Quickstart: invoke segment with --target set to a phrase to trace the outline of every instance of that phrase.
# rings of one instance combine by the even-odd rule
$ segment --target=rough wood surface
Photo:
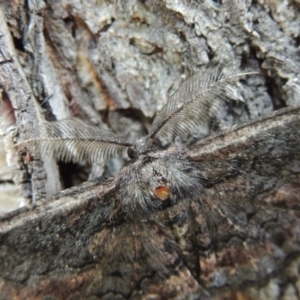
[[[146,132],[150,120],[184,79],[205,65],[216,65],[225,70],[234,67],[261,72],[261,77],[248,78],[233,89],[233,98],[237,99],[219,114],[224,126],[230,126],[266,114],[274,109],[299,103],[299,27],[299,4],[295,2],[260,1],[256,2],[232,0],[222,4],[212,1],[91,1],[85,3],[70,1],[37,1],[21,2],[1,1],[1,8],[1,85],[15,111],[17,128],[47,120],[53,120],[76,116],[94,124],[104,123],[120,136],[132,140]],[[60,166],[61,176],[55,162],[43,157],[43,165],[35,153],[31,163],[15,162],[15,167],[21,169],[15,180],[21,187],[23,196],[33,202],[83,179],[67,180],[64,172],[65,166]],[[93,167],[91,177],[116,172],[125,161],[120,160],[111,162],[105,168],[103,163]],[[77,172],[84,175],[83,170],[76,168]]]
[[[35,151],[9,149],[8,160],[15,174],[0,180],[5,184],[15,182],[24,198],[32,207],[13,212],[0,219],[0,299],[272,299],[299,299],[299,255],[300,251],[299,196],[299,138],[300,60],[299,53],[300,9],[299,1],[245,1],[241,0],[211,1],[139,1],[135,0],[121,1],[10,1],[2,0],[0,4],[0,65],[1,113],[6,121],[1,120],[1,131],[6,133],[6,143],[17,141],[22,134],[42,122],[78,117],[90,124],[106,126],[123,138],[133,141],[146,132],[153,118],[184,79],[205,66],[218,66],[225,71],[234,68],[259,72],[259,76],[247,77],[226,90],[232,100],[226,104],[216,117],[221,128],[243,123],[285,107],[294,107],[258,121],[200,140],[193,140],[186,149],[171,148],[140,157],[117,173],[127,160],[123,157],[91,166],[64,165]],[[157,211],[144,215],[127,190],[144,176],[144,188],[151,179],[152,171],[161,166],[165,173],[177,166],[176,161],[183,162],[183,173],[191,178],[190,184],[197,182],[197,188],[185,187],[174,192],[174,202],[161,204]],[[58,192],[88,179],[118,173],[105,181],[98,178],[52,196]],[[145,204],[153,199],[145,197]]]

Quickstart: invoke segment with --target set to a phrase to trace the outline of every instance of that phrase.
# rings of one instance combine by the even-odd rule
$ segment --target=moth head
[[[126,173],[120,176],[121,180],[120,189],[121,200],[124,208],[128,215],[135,217],[137,213],[144,217],[156,211],[162,210],[175,204],[180,201],[188,201],[194,197],[203,188],[204,180],[198,170],[186,157],[182,157],[178,152],[173,154],[168,150],[165,151],[150,152],[146,155],[141,155],[137,161],[129,165],[122,171]]]
[[[149,138],[149,136],[145,136],[140,138],[133,144],[133,146],[128,148],[128,149],[127,153],[130,159],[135,158],[139,156],[140,154],[157,149],[160,145],[160,143],[158,139],[154,138]]]

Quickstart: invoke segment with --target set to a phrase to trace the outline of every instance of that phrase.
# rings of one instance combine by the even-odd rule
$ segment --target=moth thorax
[[[139,155],[137,154],[142,153],[146,151],[146,149],[147,151],[151,142],[149,140],[147,136],[146,136],[144,137],[143,137],[137,140],[134,145],[133,152],[134,150],[134,155]]]
[[[154,191],[154,195],[159,199],[162,201],[167,200],[169,198],[170,194],[170,190],[168,186],[164,185],[160,186],[158,186]]]

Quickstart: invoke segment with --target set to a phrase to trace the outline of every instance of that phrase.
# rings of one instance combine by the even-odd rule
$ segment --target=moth
[[[298,131],[300,124],[300,107],[284,109],[264,118],[199,139],[192,140],[185,147],[175,146],[172,142],[176,136],[183,136],[204,122],[214,117],[226,95],[226,88],[229,83],[249,73],[232,72],[226,75],[216,70],[196,74],[182,84],[156,117],[147,135],[132,143],[119,139],[107,130],[90,126],[78,120],[67,120],[43,124],[35,130],[25,133],[18,146],[39,147],[43,155],[50,155],[65,161],[95,161],[113,156],[126,150],[132,161],[114,177],[93,180],[65,191],[31,208],[24,208],[1,218],[0,227],[0,299],[259,299],[284,299],[285,295],[299,295],[298,289],[300,246],[299,192],[300,188],[300,142]]]

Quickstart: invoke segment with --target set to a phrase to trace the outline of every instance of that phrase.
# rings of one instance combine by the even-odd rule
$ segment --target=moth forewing
[[[230,290],[252,295],[252,289],[268,278],[281,281],[282,276],[288,276],[288,263],[300,253],[298,242],[300,225],[298,209],[299,197],[294,191],[299,187],[300,161],[300,144],[298,130],[300,123],[300,107],[278,111],[271,116],[221,133],[195,143],[184,150],[176,147],[140,155],[134,162],[123,168],[117,176],[106,181],[95,180],[64,192],[46,202],[39,203],[30,210],[26,208],[2,219],[0,223],[0,275],[3,283],[0,287],[1,295],[11,295],[12,291],[26,293],[27,298],[37,294],[42,297],[54,293],[70,293],[70,285],[60,283],[84,282],[73,289],[83,297],[93,294],[109,293],[111,289],[130,292],[131,284],[147,279],[140,288],[147,296],[153,285],[167,282],[168,290],[179,280],[181,285],[186,287],[184,295],[202,295],[204,299],[210,299],[209,295],[221,295],[224,283]],[[152,191],[163,184],[170,189],[170,200],[158,198]],[[142,199],[137,191],[142,191],[147,197]]]

